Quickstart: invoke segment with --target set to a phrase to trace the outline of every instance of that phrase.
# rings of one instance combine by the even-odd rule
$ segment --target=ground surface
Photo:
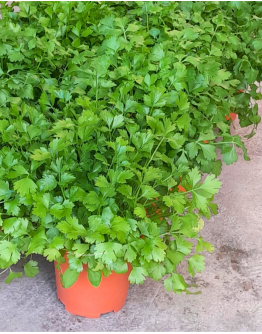
[[[57,298],[53,265],[39,257],[40,273],[33,279],[25,278],[13,281],[11,285],[4,285],[5,274],[0,276],[0,312],[1,316],[0,331],[157,331],[242,331],[260,331],[262,327],[262,183],[262,125],[259,126],[257,135],[246,143],[251,161],[246,163],[241,156],[236,164],[224,167],[220,178],[223,182],[222,188],[216,199],[219,206],[219,214],[211,219],[205,226],[202,234],[204,238],[215,245],[216,251],[206,257],[207,263],[206,270],[193,281],[201,287],[202,295],[183,295],[179,296],[172,293],[167,293],[161,283],[148,280],[141,286],[131,286],[125,306],[120,312],[105,314],[99,319],[91,320],[69,314]],[[236,120],[236,128],[234,132],[243,135],[248,130],[239,128]],[[19,270],[19,263],[13,271]],[[262,114],[262,101],[259,108]]]

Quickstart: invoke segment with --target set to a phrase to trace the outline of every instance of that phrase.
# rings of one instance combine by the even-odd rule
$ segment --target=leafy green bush
[[[64,253],[68,252],[69,268],[62,277],[65,287],[71,286],[83,269],[83,264],[88,264],[88,276],[92,284],[98,286],[102,274],[127,272],[127,261],[133,266],[129,279],[131,283],[143,283],[147,275],[157,281],[168,274],[164,281],[166,288],[177,293],[187,291],[188,286],[176,268],[185,258],[188,262],[188,272],[193,276],[204,269],[204,258],[200,253],[205,250],[213,251],[213,246],[198,235],[203,225],[202,215],[209,218],[212,212],[216,215],[216,206],[212,201],[221,184],[216,178],[221,172],[221,161],[217,156],[217,149],[221,150],[226,165],[237,161],[235,146],[241,147],[247,160],[246,150],[239,136],[230,136],[230,122],[224,118],[232,111],[238,112],[241,126],[260,123],[256,104],[250,104],[251,98],[260,99],[255,82],[261,80],[262,31],[260,27],[262,9],[260,3],[250,2],[36,2],[19,2],[20,12],[16,13],[2,3],[2,19],[0,23],[0,131],[1,135],[0,164],[0,198],[1,202],[0,265],[2,269],[8,268],[22,257],[31,257],[24,267],[26,276],[32,277],[38,272],[37,263],[31,254],[42,254],[50,261],[63,261]],[[10,271],[7,282],[23,274]],[[190,239],[197,239],[195,248]],[[213,173],[204,178],[204,173]]]

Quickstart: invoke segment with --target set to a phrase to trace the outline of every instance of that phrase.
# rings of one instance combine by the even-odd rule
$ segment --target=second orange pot
[[[236,119],[237,115],[236,113],[230,113],[230,116],[226,116],[226,120],[230,120],[231,119],[233,121]]]
[[[57,291],[58,298],[64,304],[67,311],[73,314],[89,318],[99,318],[101,314],[113,311],[116,312],[120,310],[125,303],[128,291],[129,285],[128,277],[132,268],[128,263],[128,272],[123,274],[117,274],[113,272],[107,277],[102,276],[101,284],[97,287],[92,286],[88,279],[87,270],[86,272],[87,266],[84,266],[84,270],[80,273],[76,282],[69,288],[64,288],[61,284],[59,271],[56,267],[56,262],[55,264],[55,268]],[[66,257],[66,262],[60,266],[63,274],[68,267],[68,260]]]

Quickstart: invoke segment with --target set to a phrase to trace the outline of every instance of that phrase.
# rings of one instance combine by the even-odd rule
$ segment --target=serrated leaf
[[[165,54],[163,49],[163,45],[161,44],[156,44],[153,48],[151,55],[151,60],[154,61],[160,61],[163,57],[164,59]]]
[[[186,202],[184,196],[185,195],[181,195],[173,194],[175,195],[165,196],[164,195],[163,200],[165,204],[169,207],[173,207],[178,213],[182,214],[184,211],[185,206]]]
[[[149,95],[144,95],[144,100],[145,104],[149,107],[162,107],[166,104],[166,100],[163,91],[157,88],[153,88],[150,93]]]
[[[80,244],[76,243],[73,247],[74,254],[77,258],[82,256],[86,253],[89,248],[89,245],[85,244]]]
[[[20,224],[20,222],[19,218],[15,217],[11,217],[4,220],[2,225],[3,229],[6,234],[10,234],[17,230]]]
[[[177,104],[179,108],[179,112],[182,113],[184,113],[189,110],[189,103],[187,97],[187,95],[183,92],[181,91],[179,95],[179,99],[176,101],[176,105]]]
[[[18,216],[20,211],[19,202],[19,200],[18,195],[15,199],[11,200],[8,200],[10,201],[4,203],[4,207],[7,212],[7,214],[15,216]]]
[[[139,217],[142,218],[146,217],[146,212],[144,207],[140,204],[138,204],[138,205],[134,210],[134,214]]]
[[[54,176],[44,173],[42,179],[39,180],[40,187],[45,191],[49,190],[50,191],[51,191],[56,188],[57,184],[57,182]]]
[[[29,262],[24,265],[24,269],[25,273],[26,276],[31,278],[35,277],[38,273],[39,272],[38,263],[36,261],[30,260]]]
[[[184,280],[182,276],[176,273],[172,273],[170,277],[165,280],[164,283],[166,290],[169,291],[173,290],[173,292],[175,292],[179,294],[187,288],[187,285]]]
[[[212,79],[215,83],[219,84],[226,80],[230,78],[232,74],[228,71],[223,70],[225,69],[220,69],[216,74],[216,76]]]
[[[69,268],[78,272],[79,273],[83,271],[83,266],[82,261],[81,259],[76,257],[71,254],[68,255]]]
[[[15,182],[14,185],[14,189],[22,196],[24,196],[35,193],[37,188],[36,184],[30,179],[29,178],[25,178]]]
[[[78,219],[75,217],[67,217],[66,221],[64,221],[60,222],[57,226],[58,230],[63,233],[66,234],[67,238],[72,239],[77,239],[79,235],[80,236],[84,236],[86,234],[86,230],[83,226],[78,223]]]
[[[48,193],[41,195],[33,195],[33,197],[34,201],[35,201],[33,210],[32,211],[33,214],[42,218],[45,217],[47,212],[49,208],[50,198],[50,194]]]
[[[81,35],[82,37],[86,37],[90,35],[92,33],[92,29],[90,28],[88,28],[84,30]]]
[[[12,280],[13,282],[13,279],[17,278],[21,278],[22,276],[22,272],[14,272],[10,269],[9,275],[8,276],[5,281],[6,284],[9,284]]]
[[[111,271],[112,270],[117,274],[122,274],[127,272],[128,270],[128,266],[126,262],[127,261],[120,260],[122,259],[117,259],[116,262],[112,263],[111,267]]]
[[[186,149],[188,150],[188,154],[190,158],[190,159],[194,159],[197,155],[199,150],[199,146],[197,142],[191,142],[186,145]]]
[[[160,178],[161,176],[161,169],[152,167],[151,165],[145,172],[144,174],[144,178],[143,182],[146,183],[150,181],[152,181]]]
[[[110,186],[109,182],[108,181],[105,176],[102,175],[97,178],[95,183],[97,187],[104,188],[106,188]]]
[[[51,158],[51,153],[47,151],[47,149],[43,147],[42,147],[39,149],[34,150],[33,154],[31,155],[31,159],[38,161],[41,161]]]
[[[192,243],[187,241],[184,237],[180,236],[181,237],[177,237],[176,240],[177,251],[185,255],[191,254],[190,253],[193,246],[193,244]]]
[[[183,38],[191,40],[195,40],[199,35],[199,33],[195,31],[191,28],[187,28],[184,30],[184,34]]]
[[[21,165],[17,165],[12,167],[13,170],[8,173],[7,177],[10,179],[16,178],[23,175],[27,174],[27,175],[29,174],[27,170],[22,166]]]
[[[145,197],[143,198],[151,199],[159,196],[159,193],[158,192],[154,190],[154,188],[148,185],[145,185],[141,187],[141,189],[142,193],[140,197]]]
[[[157,281],[159,280],[165,275],[166,271],[165,267],[163,266],[159,263],[154,263],[150,264],[150,269],[148,269],[148,271],[154,280]]]
[[[156,262],[160,262],[164,261],[165,255],[165,249],[168,247],[159,239],[152,240],[148,239],[145,243],[142,250],[141,251],[141,255],[143,255],[146,261],[150,261],[153,260]]]
[[[65,200],[63,204],[58,204],[60,203],[55,204],[51,207],[50,208],[50,214],[54,215],[56,218],[60,219],[64,217],[68,217],[71,215],[72,209],[74,206],[75,205],[67,200]]]
[[[120,43],[116,36],[111,36],[107,41],[107,43],[106,43],[108,47],[109,48],[113,50],[115,52],[119,49],[121,44]]]
[[[202,150],[204,156],[206,160],[212,160],[216,159],[216,147],[214,145],[203,143],[204,144],[200,143],[199,144]]]
[[[190,178],[190,183],[193,187],[201,180],[201,176],[197,168],[195,168],[191,170],[188,174],[189,180]]]
[[[193,278],[195,276],[195,272],[199,272],[198,273],[204,270],[205,268],[205,266],[204,257],[200,255],[196,254],[189,258],[188,263],[188,271]]]
[[[135,32],[139,30],[140,29],[139,25],[135,24],[129,24],[126,30],[131,32]]]
[[[126,183],[126,179],[127,180],[131,179],[134,175],[134,173],[133,172],[129,170],[124,170],[126,171],[122,171],[118,174],[117,181],[119,183]]]
[[[208,175],[205,179],[201,186],[198,188],[210,194],[210,197],[215,194],[218,193],[219,189],[220,188],[222,183],[217,179],[216,179],[214,175]]]
[[[0,198],[1,200],[5,199],[8,200],[9,196],[10,198],[11,193],[9,189],[9,185],[8,182],[6,182],[2,180],[0,180]]]
[[[206,250],[207,250],[207,251],[212,253],[213,252],[215,248],[214,247],[211,243],[204,241],[202,237],[201,236],[198,240],[198,243],[196,247],[196,251],[199,252]]]
[[[134,249],[131,244],[128,244],[123,246],[124,255],[124,259],[128,261],[130,263],[131,263],[136,259],[137,255]]]
[[[49,246],[51,248],[56,248],[58,250],[62,249],[64,245],[65,241],[65,239],[61,236],[55,236],[52,240],[52,241]]]
[[[224,148],[222,151],[222,153],[223,161],[227,164],[225,165],[229,165],[235,162],[237,162],[238,158],[234,145],[233,146]]]
[[[262,48],[262,43],[261,39],[254,39],[253,42],[252,41],[255,50],[261,50]]]
[[[75,176],[74,176],[71,174],[66,172],[61,174],[61,179],[59,183],[61,186],[65,186],[70,183],[74,180],[75,180]]]
[[[170,261],[176,266],[184,259],[185,256],[186,255],[178,251],[167,250],[167,256]],[[180,248],[181,250],[181,247]]]
[[[28,85],[25,85],[19,93],[19,95],[21,98],[32,99],[34,98],[33,90],[33,86],[30,84],[26,84]]]
[[[122,126],[123,125],[124,117],[122,115],[118,115],[114,117],[113,120],[112,129],[115,129]]]
[[[145,280],[145,279],[148,274],[146,269],[142,267],[133,267],[131,272],[128,278],[131,284],[142,284]]]
[[[98,244],[95,247],[95,252],[94,254],[96,259],[99,258],[105,263],[109,263],[112,261],[116,261],[117,255],[118,254],[122,251],[122,245],[118,243],[109,241],[110,242],[106,242]]]
[[[132,187],[128,185],[121,185],[121,186],[117,188],[118,193],[119,192],[123,195],[128,197],[129,198],[133,197],[132,196]]]
[[[58,260],[61,256],[60,252],[57,249],[53,248],[49,248],[45,249],[43,254],[47,259],[47,260],[51,262],[54,261]]]
[[[47,240],[46,235],[44,230],[40,227],[37,231],[36,233],[30,241],[28,248],[27,255],[34,253],[37,254],[42,254],[45,248],[45,247]]]
[[[13,264],[17,263],[20,258],[20,254],[18,250],[17,249],[17,245],[13,243],[6,240],[2,240],[1,242],[0,240],[0,259],[2,259],[7,262],[11,261]]]

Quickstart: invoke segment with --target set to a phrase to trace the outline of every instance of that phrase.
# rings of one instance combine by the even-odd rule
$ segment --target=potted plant
[[[162,281],[168,291],[191,293],[190,286],[179,272],[179,263],[187,261],[189,274],[193,276],[205,269],[203,251],[213,251],[213,246],[199,235],[204,225],[203,218],[217,213],[213,199],[222,183],[215,177],[220,174],[222,162],[217,158],[216,149],[221,149],[223,161],[227,164],[237,161],[235,146],[241,147],[247,160],[246,150],[239,136],[231,136],[229,125],[225,117],[232,108],[239,107],[238,114],[242,125],[257,124],[259,120],[256,107],[249,105],[251,97],[256,100],[261,96],[255,92],[255,81],[261,80],[261,70],[255,67],[262,52],[251,36],[258,36],[260,19],[252,16],[257,7],[255,3],[161,2],[112,3],[80,2],[19,2],[20,13],[13,13],[11,8],[2,6],[0,58],[0,102],[1,164],[0,197],[1,203],[0,268],[8,272],[7,283],[23,274],[11,266],[25,256],[24,273],[31,278],[39,272],[33,254],[41,254],[56,265],[58,296],[71,313],[97,318],[101,313],[119,310],[125,301],[129,283],[142,284],[147,277]],[[254,23],[243,27],[242,16],[248,12]],[[237,94],[235,90],[251,84],[251,92]],[[250,40],[239,33],[243,30],[250,32]],[[243,51],[250,59],[248,66],[243,59]],[[236,46],[244,39],[246,46]]]

